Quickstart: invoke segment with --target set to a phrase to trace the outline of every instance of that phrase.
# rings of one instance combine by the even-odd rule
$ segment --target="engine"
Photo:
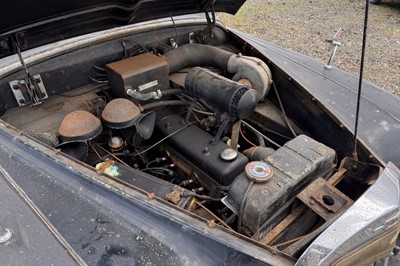
[[[40,140],[58,148],[65,153],[96,168],[100,172],[146,191],[207,219],[213,219],[237,229],[241,233],[251,236],[264,227],[274,223],[274,213],[316,178],[330,176],[335,166],[335,151],[303,134],[275,141],[265,135],[268,126],[258,122],[254,117],[255,113],[261,114],[258,108],[273,106],[267,97],[272,81],[272,75],[267,65],[261,59],[241,55],[221,48],[198,44],[187,44],[162,54],[147,52],[108,64],[102,71],[101,76],[106,76],[109,89],[86,93],[84,97],[77,93],[69,105],[65,104],[57,114],[63,118],[58,127],[45,129],[38,135],[39,123],[35,124],[35,134]],[[66,103],[66,96],[54,96],[48,103],[60,101]],[[279,117],[283,115],[275,108],[272,116]]]
[[[130,98],[132,107],[128,108],[121,104],[114,105],[122,112],[117,117],[128,117],[133,114],[137,115],[140,108],[144,111],[149,108],[143,105],[136,109],[134,102],[142,103],[152,99],[154,107],[158,108],[157,121],[148,119],[141,121],[132,117],[128,118],[133,123],[123,122],[132,125],[136,125],[136,130],[142,138],[148,139],[151,134],[141,134],[142,128],[149,128],[148,132],[154,132],[159,139],[164,140],[159,146],[159,150],[165,154],[164,158],[177,170],[177,175],[185,177],[179,183],[187,190],[215,199],[222,198],[223,206],[220,206],[219,213],[229,210],[237,217],[238,230],[248,235],[253,235],[286,201],[294,196],[309,183],[318,177],[328,177],[334,169],[335,151],[304,135],[297,136],[276,150],[262,146],[254,147],[244,150],[239,148],[237,136],[241,133],[240,121],[249,118],[254,112],[259,101],[265,97],[271,83],[271,73],[265,63],[256,58],[233,54],[218,48],[194,44],[174,49],[161,57],[148,53],[107,65],[107,72],[113,94],[118,97]],[[190,99],[187,110],[178,115],[171,106],[180,102],[157,101],[169,90],[168,73],[180,95],[179,99]],[[181,195],[195,195],[190,193],[175,192],[175,198],[168,194],[160,195],[175,202]],[[175,71],[186,69],[180,81],[176,82]],[[231,74],[232,78],[221,76],[223,72]],[[108,104],[103,114],[103,121],[107,110]],[[192,122],[191,115],[197,120]],[[206,57],[204,52],[212,55]],[[203,52],[200,57],[198,50]],[[126,115],[124,110],[130,110]]]

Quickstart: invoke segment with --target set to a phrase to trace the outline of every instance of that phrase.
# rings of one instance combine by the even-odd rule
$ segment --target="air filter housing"
[[[199,67],[194,67],[187,75],[185,81],[185,89],[194,97],[202,99],[220,112],[225,112],[241,119],[247,118],[253,113],[258,102],[258,95],[256,90],[248,88],[244,85],[221,76],[207,69]]]

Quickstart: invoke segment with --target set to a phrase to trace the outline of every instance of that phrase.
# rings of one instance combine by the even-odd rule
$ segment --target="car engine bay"
[[[33,89],[22,80],[14,80],[9,83],[19,106],[8,108],[0,118],[45,144],[60,151],[70,157],[91,166],[100,174],[104,174],[125,184],[140,188],[151,196],[161,198],[168,202],[205,219],[268,245],[276,245],[289,254],[296,257],[309,241],[290,250],[291,240],[312,232],[326,221],[346,210],[356,197],[341,192],[334,186],[353,170],[354,161],[346,157],[339,166],[336,150],[312,138],[309,133],[285,114],[285,106],[282,102],[275,86],[273,72],[263,59],[242,54],[233,46],[193,43],[175,44],[168,39],[163,43],[144,45],[134,44],[130,50],[124,47],[122,59],[114,60],[102,65],[93,64],[94,75],[89,77],[91,84],[55,93],[46,92],[41,75],[34,76]],[[370,170],[366,180],[375,178],[378,170]],[[288,217],[292,217],[283,230],[278,228]],[[353,173],[347,178],[355,182],[357,175]],[[364,163],[361,168],[376,169]],[[274,93],[273,102],[269,96],[270,90]],[[341,172],[336,169],[348,169]]]

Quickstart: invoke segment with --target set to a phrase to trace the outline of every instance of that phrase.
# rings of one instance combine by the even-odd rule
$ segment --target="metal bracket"
[[[223,132],[231,119],[231,116],[226,113],[223,113],[220,118],[221,123],[217,132],[216,136],[211,140],[211,144],[216,144],[222,136]]]
[[[16,39],[12,38],[13,44],[15,47],[21,64],[24,72],[25,78],[24,80],[13,81],[9,83],[14,94],[15,95],[14,91],[18,91],[19,89],[20,94],[17,93],[16,97],[17,103],[21,106],[29,104],[32,106],[40,105],[42,99],[48,98],[48,96],[43,85],[41,78],[37,75],[33,76],[29,71],[22,56],[21,51],[21,47],[18,39],[22,37],[18,36],[16,33],[15,38]],[[21,36],[26,38],[26,34],[25,34]]]
[[[36,97],[35,96],[30,94],[30,90],[28,85],[25,80],[15,80],[10,82],[9,83],[9,84],[19,106],[23,106],[31,104],[31,105],[35,105],[33,101],[32,102],[32,97]],[[40,95],[39,99],[36,100],[40,100],[48,98],[48,94],[47,93],[41,77],[40,74],[32,75],[33,79],[33,86],[35,91],[35,95]]]
[[[352,200],[329,183],[329,182],[322,178],[318,178],[307,187],[300,193],[298,194],[297,198],[301,200],[305,204],[326,221],[327,221],[346,210],[353,204],[353,200]]]
[[[195,33],[194,32],[190,32],[188,35],[189,39],[189,43],[194,43],[195,37]]]
[[[205,3],[201,9],[205,11],[205,13],[207,21],[207,26],[203,29],[195,33],[196,34],[192,37],[199,43],[206,43],[211,39],[213,38],[213,28],[215,27],[216,21],[216,17],[215,13],[214,4],[215,0],[210,0]],[[211,16],[210,18],[210,14],[211,12]],[[211,11],[208,10],[211,9]]]
[[[342,28],[339,28],[339,29],[335,34],[333,38],[325,41],[331,44],[330,47],[331,54],[329,59],[327,63],[324,67],[324,68],[329,70],[330,69],[332,68],[331,64],[336,54],[337,50],[342,44],[339,40],[340,36],[340,32],[342,31]]]

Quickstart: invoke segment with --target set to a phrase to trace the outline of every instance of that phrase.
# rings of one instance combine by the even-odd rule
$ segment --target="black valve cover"
[[[230,146],[221,141],[211,145],[212,136],[202,129],[194,125],[191,125],[170,137],[167,141],[168,145],[172,147],[180,156],[182,158],[202,171],[206,175],[222,187],[228,187],[239,174],[244,171],[244,168],[248,161],[246,156],[239,152],[237,158],[232,161],[224,161],[220,156],[221,152]],[[168,135],[183,127],[182,118],[178,116],[167,116],[157,122],[157,130],[164,136]]]

